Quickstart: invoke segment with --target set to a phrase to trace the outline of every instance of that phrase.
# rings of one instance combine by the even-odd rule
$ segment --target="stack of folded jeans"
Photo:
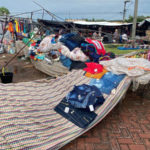
[[[73,90],[71,92],[70,91],[66,97],[67,101],[73,106],[76,108],[90,109],[90,106],[94,108],[93,109],[98,105],[103,103],[106,100],[103,97],[103,96],[100,91],[96,86],[91,86],[84,84],[79,86],[74,86]]]
[[[95,118],[97,116],[95,112],[90,112],[83,109],[79,109],[74,107],[69,103],[67,101],[65,97],[55,108],[55,111],[61,115],[65,118],[67,119],[76,125],[81,128],[86,128]],[[67,110],[68,107],[68,112]]]
[[[94,111],[96,107],[96,106],[101,105],[103,104],[105,100],[99,89],[95,86],[92,86],[84,84],[79,86],[74,86],[73,90],[70,92],[68,94],[55,108],[55,111],[62,115],[64,117],[72,122],[78,126],[82,128],[84,128],[88,126],[95,118],[97,116],[95,112]]]

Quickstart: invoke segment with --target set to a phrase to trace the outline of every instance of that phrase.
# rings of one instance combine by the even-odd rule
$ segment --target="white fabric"
[[[146,69],[150,69],[150,61],[147,60],[143,58],[117,58],[109,61],[101,61],[100,63],[106,67],[108,71],[110,71],[116,74],[126,74],[131,77],[133,82],[133,87],[132,89],[133,91],[137,90],[140,84],[144,84],[144,85],[149,83],[150,81],[150,71],[147,71],[139,67],[142,67]],[[136,67],[132,69],[127,69],[130,67]]]
[[[4,45],[8,45],[12,44],[13,40],[12,36],[10,32],[10,31],[7,30],[7,31],[4,35],[3,41]]]
[[[39,46],[40,53],[41,52],[48,52],[52,50],[57,49],[57,51],[60,47],[60,43],[59,42],[55,44],[53,44],[51,43],[52,39],[55,35],[53,33],[52,35],[45,37],[41,42]]]
[[[143,58],[118,58],[108,61],[101,61],[100,63],[105,66],[106,66],[107,70],[112,72],[116,74],[127,74],[129,76],[133,77],[140,76],[146,73],[148,71],[144,71],[146,70],[139,68],[142,67],[146,69],[150,69],[150,61],[147,60]],[[127,69],[131,67],[135,67],[135,68],[128,70],[130,69]],[[149,70],[148,72],[150,72]]]
[[[133,86],[132,90],[135,91],[137,90],[140,84],[146,85],[147,84],[150,82],[150,73],[146,73],[148,74],[145,74],[141,76],[134,78],[133,79]]]
[[[0,33],[2,36],[3,32],[3,25],[4,24],[0,23]]]
[[[76,48],[71,51],[65,46],[63,45],[61,45],[61,49],[60,47],[61,51],[61,53],[65,56],[71,59],[72,60],[76,61],[80,61],[85,62],[88,58],[81,50],[81,49],[77,47],[78,48]]]
[[[128,40],[127,34],[123,34],[122,37],[123,40]]]

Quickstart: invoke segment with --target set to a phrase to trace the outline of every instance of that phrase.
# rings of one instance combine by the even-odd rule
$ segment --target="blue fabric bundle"
[[[91,60],[95,62],[99,62],[99,57],[100,59],[101,55],[98,55],[95,48],[93,44],[83,43],[81,44],[81,48],[86,55],[90,57]]]
[[[124,74],[120,75],[113,74],[112,72],[108,72],[100,79],[93,79],[90,81],[90,85],[95,85],[101,92],[109,95],[113,89],[117,87],[120,82],[125,76]]]
[[[70,69],[72,62],[69,58],[63,55],[61,55],[60,58],[61,63],[66,67],[69,69]]]
[[[64,45],[66,45],[70,50],[71,52],[74,48],[79,47],[80,47],[80,44],[77,42],[73,40],[72,41],[72,37],[76,36],[76,34],[74,33],[70,33],[62,35],[61,40],[60,38],[60,42],[64,43]]]

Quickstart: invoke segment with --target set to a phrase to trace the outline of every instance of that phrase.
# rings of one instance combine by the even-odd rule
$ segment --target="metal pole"
[[[43,8],[42,19],[44,18],[44,10]]]
[[[33,17],[33,12],[31,12],[31,21]]]
[[[135,41],[136,29],[137,18],[138,4],[138,0],[135,0],[134,11],[134,15],[132,29],[132,40]]]
[[[126,10],[127,12],[126,5],[127,3],[131,1],[129,0],[124,0],[124,4],[123,17],[123,22],[125,22]]]
[[[123,22],[125,22],[125,18],[126,8],[126,3],[128,2],[124,1],[124,5],[123,16]]]

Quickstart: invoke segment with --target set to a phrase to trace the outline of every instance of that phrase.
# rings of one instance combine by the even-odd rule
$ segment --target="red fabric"
[[[94,45],[97,51],[98,56],[99,55],[103,54],[104,56],[106,53],[106,52],[103,45],[100,41],[92,39],[86,38],[85,40],[89,43]]]
[[[31,46],[35,46],[36,44],[34,41],[31,45]]]
[[[85,63],[87,66],[88,67],[83,69],[83,70],[92,74],[95,74],[103,72],[103,66],[97,63],[92,62],[90,63]]]
[[[20,23],[20,29],[22,33],[23,31],[23,23]]]
[[[31,55],[30,54],[30,59],[34,59],[35,57]]]
[[[12,22],[9,22],[8,25],[8,30],[13,33],[14,31],[14,30]]]

